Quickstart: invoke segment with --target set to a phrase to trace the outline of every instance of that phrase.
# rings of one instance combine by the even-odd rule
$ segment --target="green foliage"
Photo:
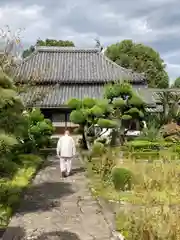
[[[90,109],[90,113],[96,117],[102,117],[104,113],[103,109],[100,107],[96,105],[94,106]]]
[[[76,109],[80,109],[82,106],[82,101],[78,99],[73,98],[69,100],[68,105],[71,109],[75,110]]]
[[[63,47],[73,47],[75,46],[73,42],[72,41],[64,40],[47,39],[46,39],[45,41],[41,40],[37,40],[37,43],[35,43],[39,46],[48,46]]]
[[[74,47],[74,43],[71,41],[65,40],[67,41],[62,40],[46,39],[45,41],[41,40],[37,40],[36,45],[39,46],[47,46],[62,47]],[[25,58],[32,54],[35,50],[35,48],[32,44],[29,49],[24,50],[23,55],[22,53],[23,58]]]
[[[113,102],[113,106],[116,108],[122,108],[126,106],[126,102],[121,98],[117,98],[119,99],[114,99]]]
[[[99,142],[95,142],[92,147],[92,152],[91,153],[93,157],[97,156],[101,156],[105,153],[105,149],[104,144]]]
[[[178,123],[180,118],[179,106],[180,96],[178,92],[173,92],[175,91],[167,90],[169,91],[164,91],[158,92],[156,93],[160,103],[162,106],[162,111],[158,114],[154,115],[154,118],[158,124],[158,125],[162,126],[169,123],[174,122]]]
[[[3,217],[3,224],[7,225],[9,218],[13,212],[14,205],[19,201],[22,188],[28,185],[29,181],[34,173],[35,173],[42,160],[34,155],[29,157],[21,155],[22,160],[20,158],[19,153],[35,152],[39,154],[41,148],[49,145],[51,135],[54,129],[50,121],[44,118],[39,109],[24,112],[25,109],[23,104],[16,90],[17,90],[13,84],[13,80],[0,69],[0,173],[1,177],[0,182],[0,217]]]
[[[148,141],[152,142],[163,141],[163,138],[159,128],[157,128],[153,123],[147,128],[143,129],[143,130],[140,136],[136,138],[138,139],[136,140],[141,140]]]
[[[134,115],[134,118],[137,118],[141,116],[141,112],[139,111],[140,110],[134,107],[132,108],[131,108],[127,111],[125,112],[128,114],[133,117]]]
[[[82,103],[85,109],[86,108],[91,108],[96,104],[96,100],[91,98],[84,98],[82,102]]]
[[[37,166],[43,162],[43,160],[40,156],[32,154],[21,154],[19,155],[18,156],[18,163],[26,167],[32,166],[36,165]]]
[[[112,168],[115,166],[115,158],[114,153],[112,150],[112,149],[105,147],[103,143],[97,142],[95,142],[93,147],[92,151],[88,157],[88,160],[93,172],[99,175],[103,181],[108,182],[110,178]]]
[[[172,145],[172,143],[170,143],[163,141],[155,141],[141,140],[137,140],[139,139],[125,143],[125,146],[129,149],[127,150],[133,152],[137,151],[141,151],[144,152],[142,151],[158,150],[162,148],[171,147]]]
[[[111,100],[115,98],[119,98],[121,95],[122,99],[126,99],[127,96],[131,97],[133,93],[131,85],[129,83],[123,82],[124,83],[120,83],[110,84],[105,87],[104,95],[105,97],[106,98]]]
[[[28,126],[27,130],[25,133],[25,137],[23,146],[24,152],[29,152],[27,153],[37,150],[35,151],[39,151],[39,149],[44,148],[49,146],[51,141],[50,138],[54,131],[54,127],[53,127],[51,122],[47,119],[45,119],[43,115],[39,109],[34,109],[25,114],[26,122],[27,120]]]
[[[1,156],[0,165],[0,173],[1,177],[9,177],[13,175],[18,169],[19,166],[18,166],[16,162],[14,162],[11,158],[7,156],[3,156],[2,158]]]
[[[132,107],[136,107],[141,108],[144,106],[144,102],[137,96],[136,96],[134,93],[130,99],[128,99],[129,106],[130,104]]]
[[[101,108],[104,113],[108,113],[112,112],[111,104],[110,106],[109,103],[108,99],[101,99],[97,101],[96,100],[96,105]]]
[[[38,123],[38,122],[42,122],[44,120],[44,116],[41,112],[40,109],[34,109],[30,112],[30,116],[29,114],[28,117],[32,125],[34,125]]]
[[[131,159],[140,160],[144,160],[142,161],[146,160],[150,161],[150,162],[154,160],[159,160],[160,158],[159,150],[149,150],[149,151],[145,149],[144,149],[145,151],[132,152],[128,152],[129,155],[127,156],[130,157]]]
[[[86,119],[87,115],[86,112],[82,110],[73,110],[70,115],[70,119],[73,123],[78,124],[85,124],[87,117]]]
[[[107,119],[99,118],[97,124],[102,128],[113,128],[117,127],[117,122],[116,121]]]
[[[180,77],[176,78],[176,80],[174,82],[173,87],[176,88],[180,88]]]
[[[150,47],[143,45],[144,44],[135,43],[134,44],[132,40],[124,40],[118,43],[114,44],[113,44],[107,48],[106,55],[113,61],[125,68],[131,69],[135,71],[140,73],[144,73],[147,77],[147,79],[149,87],[163,88],[167,88],[169,84],[169,78],[167,73],[165,70],[165,66],[164,61],[163,61],[158,53]]]
[[[24,58],[28,57],[30,55],[35,51],[35,47],[31,45],[29,48],[29,49],[24,50],[22,56]]]
[[[121,119],[125,121],[128,121],[132,119],[132,116],[126,114],[122,116]]]
[[[7,153],[11,151],[15,145],[19,144],[18,143],[17,138],[16,140],[15,136],[12,135],[8,135],[4,133],[1,133],[0,136],[0,155],[1,157],[2,153]]]
[[[112,135],[112,139],[114,135],[118,136],[118,131],[121,132],[121,136],[125,135],[125,131],[130,128],[135,120],[139,126],[144,116],[144,102],[134,93],[132,88],[129,83],[125,82],[126,83],[118,83],[110,84],[105,87],[104,99],[96,100],[90,98],[86,98],[82,101],[75,99],[71,99],[68,104],[73,110],[70,115],[71,121],[76,124],[80,124],[82,130],[83,138],[85,141],[85,128],[88,134],[93,128],[94,130],[93,126],[97,125],[101,128],[109,129],[110,128],[114,129],[116,134]],[[97,138],[100,137],[98,135],[93,137]],[[122,137],[123,141],[124,141],[124,137]]]
[[[1,220],[0,227],[6,227],[12,214],[13,214],[14,210],[18,205],[21,198],[21,194],[23,189],[27,186],[36,172],[39,168],[43,161],[43,159],[38,156],[34,155],[19,155],[18,158],[19,158],[18,169],[15,175],[11,178],[2,179],[0,179],[0,212]],[[11,166],[12,168],[12,164],[10,164],[9,167]]]
[[[131,190],[132,185],[133,181],[133,175],[131,171],[125,168],[120,168],[116,167],[112,169],[112,179],[114,186],[116,190],[120,190],[124,191],[127,190]]]

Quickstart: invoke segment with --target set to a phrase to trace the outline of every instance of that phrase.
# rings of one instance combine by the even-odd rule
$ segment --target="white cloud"
[[[95,46],[94,38],[98,37],[104,46],[125,39],[132,39],[136,42],[141,42],[149,45],[158,50],[167,63],[167,68],[172,78],[180,74],[179,68],[180,60],[180,47],[178,41],[180,34],[180,24],[179,26],[180,16],[179,12],[180,6],[180,2],[177,0],[128,0],[124,1],[114,0],[65,0],[60,1],[56,0],[51,1],[47,0],[5,0],[1,0],[0,15],[0,28],[8,24],[13,31],[19,28],[25,28],[22,39],[30,44],[34,44],[39,37],[43,39],[49,37],[60,39],[68,39],[74,41],[77,46]]]
[[[24,29],[25,29],[25,31],[21,33],[23,39],[24,37],[29,43],[42,34],[44,30],[46,30],[50,27],[50,23],[49,19],[44,17],[43,13],[44,7],[36,5],[34,5],[23,7],[19,5],[6,5],[8,6],[0,7],[0,28],[4,28],[5,25],[9,25],[11,31],[14,32],[18,30],[19,28]]]

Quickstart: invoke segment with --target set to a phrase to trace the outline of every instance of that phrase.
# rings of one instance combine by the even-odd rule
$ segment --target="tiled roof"
[[[57,84],[59,85],[42,85],[29,87],[27,92],[22,94],[22,99],[25,105],[32,107],[32,105],[38,107],[44,108],[59,107],[63,105],[66,105],[68,101],[72,98],[75,98],[82,99],[86,97],[95,98],[100,98],[103,96],[103,92],[104,88],[102,85],[89,85],[85,84],[81,85],[76,85],[72,84],[68,85],[61,85]],[[39,97],[40,101],[37,101]]]
[[[180,94],[180,89],[176,88],[169,88],[167,89],[149,89],[149,91],[151,91],[155,102],[157,103],[161,103],[160,97],[160,93],[167,92],[171,92],[173,94],[177,94],[175,95]]]
[[[24,102],[24,104],[31,107],[32,105],[38,107],[44,108],[59,107],[65,105],[71,98],[75,98],[82,99],[86,97],[94,98],[99,99],[103,97],[104,90],[104,86],[101,84],[92,84],[94,85],[86,84],[81,85],[73,84],[64,84],[60,85],[59,84],[55,85],[45,85],[33,86],[29,87],[27,92],[22,94],[22,98]],[[149,93],[149,89],[143,89],[137,88],[133,90],[136,92],[139,97],[141,97],[143,101],[149,105],[153,106],[154,102],[155,103],[151,97],[151,93]],[[147,98],[145,97],[148,96]]]
[[[106,83],[110,81],[123,80],[129,80],[133,82],[144,82],[145,78],[143,74],[137,73],[133,73],[131,70],[121,67],[112,61],[99,51],[99,49],[83,49],[72,47],[38,47],[32,54],[21,62],[13,71],[13,75],[19,77],[20,81],[24,82],[28,80],[40,83],[79,83]]]

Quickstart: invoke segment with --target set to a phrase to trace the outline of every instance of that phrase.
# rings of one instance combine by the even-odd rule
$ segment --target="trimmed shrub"
[[[118,168],[116,167],[112,169],[112,179],[114,186],[116,190],[121,190],[123,191],[127,190],[131,190],[133,178],[133,175],[131,171],[125,168]]]
[[[159,159],[159,151],[152,151],[154,150],[150,151],[138,152],[133,152],[129,155],[132,157],[137,158],[135,159],[150,160],[155,160]]]
[[[128,150],[131,151],[142,151],[146,150],[145,151],[149,149],[150,150],[160,150],[158,149],[164,148],[171,147],[173,143],[165,142],[154,142],[143,140],[135,140],[133,141],[127,142],[125,146],[127,146]]]
[[[99,142],[95,142],[92,147],[92,152],[91,153],[93,157],[94,157],[98,156],[96,157],[101,156],[105,153],[105,148],[103,143]]]

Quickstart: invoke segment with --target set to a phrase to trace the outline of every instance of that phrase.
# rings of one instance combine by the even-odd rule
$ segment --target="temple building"
[[[156,98],[155,90],[148,88],[145,76],[142,74],[133,72],[118,65],[105,56],[98,48],[84,49],[73,47],[37,47],[35,51],[30,56],[26,58],[19,64],[15,67],[13,74],[16,78],[16,81],[22,84],[26,84],[30,83],[28,88],[22,95],[22,100],[27,107],[37,107],[41,109],[45,116],[52,120],[53,124],[56,128],[56,133],[60,134],[64,128],[74,128],[75,126],[69,119],[70,110],[67,106],[68,99],[77,98],[82,99],[86,97],[95,98],[102,98],[105,84],[113,82],[117,80],[122,81],[126,79],[130,81],[138,96],[140,96],[147,105],[147,111],[153,111],[159,107]]]

